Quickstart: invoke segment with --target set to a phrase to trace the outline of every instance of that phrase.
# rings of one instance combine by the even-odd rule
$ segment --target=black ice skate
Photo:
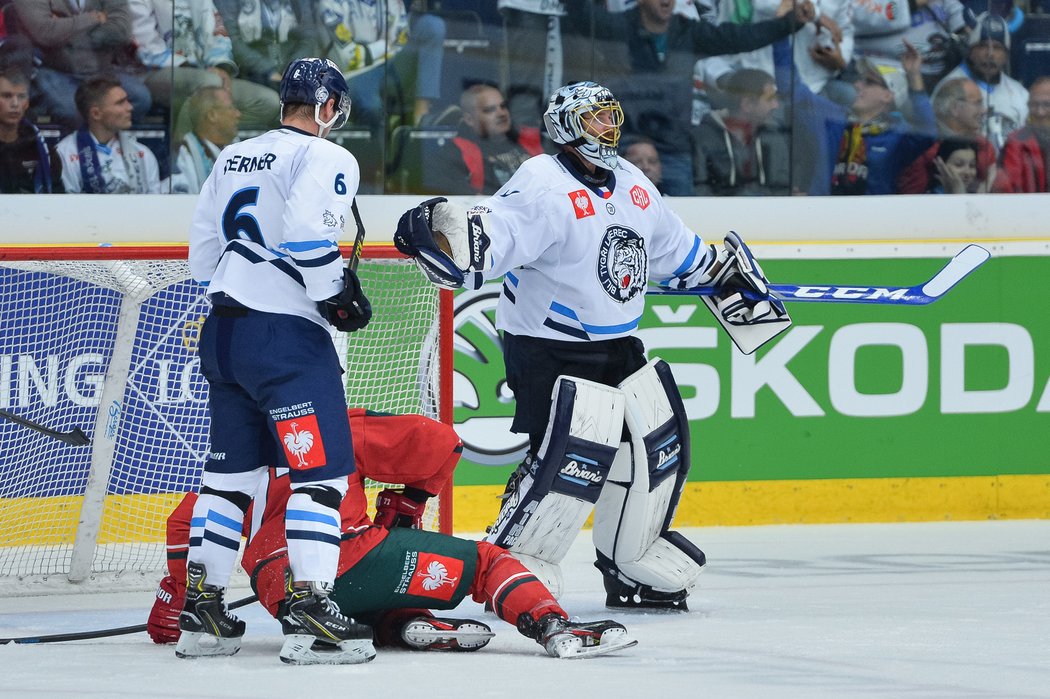
[[[474,651],[486,646],[494,635],[489,626],[481,622],[467,619],[452,619],[420,616],[410,620],[401,628],[401,637],[412,649],[425,650]]]
[[[519,622],[519,628],[527,635],[537,640],[551,657],[569,659],[591,657],[631,647],[637,644],[636,640],[630,638],[625,627],[616,621],[608,620],[592,622],[571,622],[554,614],[549,614],[537,621]]]
[[[688,611],[687,599],[689,591],[665,592],[657,591],[648,586],[637,584],[630,584],[614,577],[605,574],[603,582],[607,593],[606,604],[607,608],[622,609],[636,609],[678,611],[684,612]]]
[[[329,599],[327,590],[317,583],[312,583],[306,588],[292,588],[289,580],[286,599],[280,605],[277,613],[286,639],[279,656],[284,663],[299,665],[326,664],[356,664],[373,660],[376,654],[372,641],[371,628],[343,615],[336,604]]]
[[[210,656],[228,656],[238,652],[245,629],[245,624],[227,611],[223,597],[224,588],[206,583],[206,567],[202,564],[190,562],[187,567],[188,581],[184,606],[179,618],[180,637],[175,650],[176,657],[191,658]]]

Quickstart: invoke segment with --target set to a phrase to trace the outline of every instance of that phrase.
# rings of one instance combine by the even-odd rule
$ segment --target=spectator
[[[0,72],[0,193],[42,193],[61,192],[61,164],[53,149],[49,149],[39,131],[25,116],[29,106],[29,78],[25,74],[11,70],[7,72]]]
[[[478,84],[465,89],[460,100],[462,119],[457,136],[442,147],[433,161],[425,164],[432,190],[450,194],[494,194],[526,160],[542,152],[539,130],[534,127],[514,127],[507,103],[499,89],[485,84]]]
[[[856,97],[849,109],[811,92],[794,77],[790,48],[785,40],[774,45],[777,87],[781,93],[792,95],[795,128],[804,128],[816,153],[817,166],[809,194],[859,195],[895,193],[898,174],[934,141],[935,121],[929,99],[923,89],[920,54],[909,43],[902,62],[864,58],[857,62],[861,78],[855,83]],[[911,109],[913,123],[908,123],[898,111],[907,104]]]
[[[744,26],[732,24],[715,25],[705,20],[692,20],[674,12],[675,0],[639,0],[636,7],[617,14],[596,12],[594,27],[598,38],[606,40],[599,49],[608,53],[600,67],[609,74],[597,78],[618,96],[625,114],[625,130],[646,135],[654,141],[661,156],[665,191],[671,196],[687,196],[693,194],[693,175],[691,135],[692,81],[694,65],[698,57],[750,51],[789,35],[814,18],[813,5],[807,0],[796,4],[791,0],[782,0],[777,18]],[[574,2],[566,7],[575,18]]]
[[[1005,141],[1007,134],[1023,125],[1027,118],[1028,91],[1005,72],[1008,65],[1010,38],[1007,23],[1000,17],[987,12],[978,17],[977,24],[969,36],[969,49],[965,62],[953,70],[938,84],[933,93],[934,100],[939,90],[949,80],[956,77],[967,77],[976,82],[984,94],[986,112],[983,133],[999,149]]]
[[[780,106],[773,76],[761,70],[742,67],[723,79],[722,87],[730,106],[726,109],[708,112],[694,132],[694,171],[695,193],[702,196],[751,195],[790,195],[790,164],[785,135],[769,127],[770,117]]]
[[[141,125],[153,102],[147,85],[131,70],[131,19],[126,0],[79,0],[75,2],[52,2],[48,0],[13,0],[20,25],[42,53],[42,64],[34,79],[34,103],[55,122],[64,128],[76,128],[78,113],[74,98],[79,85],[90,77],[101,74],[113,74],[119,81],[133,108],[133,123]]]
[[[440,96],[444,41],[446,29],[444,20],[434,14],[408,13],[403,0],[322,0],[319,4],[319,32],[322,54],[335,62],[347,77],[353,106],[352,121],[375,130],[383,125],[383,98],[387,81],[400,87],[414,83],[412,106],[400,108],[404,121],[411,119],[412,124],[420,123]]]
[[[661,194],[663,194],[662,183],[662,165],[659,154],[652,140],[644,136],[628,136],[622,138],[619,148],[621,156],[636,166],[648,178]]]
[[[170,110],[174,128],[173,139],[177,141],[190,128],[185,116],[180,116],[181,106],[198,87],[211,86],[229,89],[241,113],[243,129],[264,130],[279,124],[279,97],[274,90],[246,80],[237,79],[238,69],[234,61],[230,39],[212,0],[174,0],[174,13],[172,0],[128,0],[132,18],[132,30],[139,60],[148,69],[144,78],[156,103]]]
[[[806,23],[795,35],[793,42],[794,60],[803,83],[814,93],[821,94],[830,81],[836,78],[853,57],[854,37],[852,0],[817,0],[814,5],[818,16],[815,22]],[[704,59],[704,82],[715,84],[738,68],[754,68],[771,75],[773,71],[772,49],[768,46],[745,54]],[[779,8],[779,0],[757,0],[749,3],[722,2],[719,6],[719,21],[746,25],[760,20],[774,18]]]
[[[171,191],[175,193],[199,193],[221,150],[237,138],[241,113],[235,105],[230,91],[222,87],[206,86],[196,90],[187,101],[186,108],[191,129],[182,139],[178,150],[175,167],[171,179]]]
[[[874,7],[884,8],[883,4],[854,1],[855,20],[859,17],[864,29],[856,34],[856,54],[897,59],[904,51],[904,40],[913,45],[922,56],[924,85],[928,93],[939,81],[962,61],[967,51],[965,36],[974,20],[973,15],[959,0],[908,0],[907,11],[892,19],[886,17],[886,12],[872,12]]]
[[[936,155],[933,161],[935,172],[927,188],[927,193],[954,194],[977,193],[983,185],[978,185],[977,170],[977,152],[972,140],[959,138],[948,138],[938,142]]]
[[[967,140],[973,145],[976,156],[977,179],[988,188],[987,183],[995,178],[997,153],[995,147],[982,133],[985,111],[982,92],[978,85],[967,77],[947,80],[933,101],[933,108],[937,123],[938,133],[941,139]],[[902,194],[916,194],[930,191],[930,185],[938,171],[936,161],[942,141],[938,141],[903,171],[898,180],[898,192]]]
[[[1005,182],[1004,190],[1017,193],[1048,192],[1047,163],[1050,158],[1050,75],[1035,79],[1030,88],[1028,105],[1029,113],[1027,125],[1010,134],[1001,152],[1001,165]]]
[[[315,3],[311,0],[213,0],[232,45],[233,57],[242,77],[275,90],[279,87],[284,68],[295,58],[320,55],[315,15]]]
[[[132,106],[119,80],[105,75],[84,80],[77,89],[74,100],[83,121],[81,128],[59,141],[56,150],[63,164],[62,180],[66,193],[160,193],[158,162],[153,153],[127,133],[132,123]]]

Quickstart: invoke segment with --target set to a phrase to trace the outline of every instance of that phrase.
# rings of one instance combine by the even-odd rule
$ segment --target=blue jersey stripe
[[[701,243],[700,237],[694,235],[694,239],[692,248],[683,263],[675,270],[674,275],[675,276],[681,275],[692,267],[697,256]]]
[[[278,246],[279,248],[293,253],[298,252],[305,252],[318,249],[327,248],[337,248],[338,244],[334,241],[328,240],[313,240],[311,241],[285,242]]]
[[[337,250],[317,258],[307,259],[303,259],[295,258],[295,263],[298,267],[307,268],[323,267],[336,260],[341,259],[341,253]]]

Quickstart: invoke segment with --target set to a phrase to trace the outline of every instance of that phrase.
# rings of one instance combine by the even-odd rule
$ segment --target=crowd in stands
[[[619,153],[641,169],[665,196],[846,195],[945,193],[1047,192],[1050,160],[1050,0],[403,0],[0,0],[0,193],[196,193],[225,145],[279,124],[278,82],[289,59],[324,55],[339,64],[350,85],[353,105],[348,129],[332,135],[362,162],[362,193],[492,194],[526,158],[554,150],[540,119],[549,94],[564,82],[592,78],[613,90],[626,115]]]

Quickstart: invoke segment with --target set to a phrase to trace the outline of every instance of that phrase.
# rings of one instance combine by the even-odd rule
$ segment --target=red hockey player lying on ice
[[[373,626],[376,644],[423,650],[476,650],[487,644],[493,632],[480,621],[434,617],[428,609],[454,609],[468,594],[478,603],[489,603],[498,616],[541,644],[552,657],[576,657],[600,654],[636,644],[615,620],[573,624],[547,588],[508,552],[487,542],[477,542],[419,529],[426,499],[439,491],[451,478],[463,447],[452,428],[419,415],[384,415],[349,409],[357,468],[341,506],[342,530],[338,575],[331,597],[343,613]],[[284,515],[290,491],[284,469],[270,469],[269,481],[263,485],[245,525],[252,530],[241,562],[261,603],[275,618],[286,595],[287,560]],[[186,554],[194,495],[190,492],[168,519],[167,535],[169,575],[162,580],[148,623],[148,632],[155,643],[172,643],[179,638],[178,616],[183,607],[186,584]],[[338,648],[319,635],[307,640],[296,664],[346,663]],[[386,483],[405,483],[404,490],[384,490],[378,498],[375,524],[362,514],[366,509],[362,477]]]

